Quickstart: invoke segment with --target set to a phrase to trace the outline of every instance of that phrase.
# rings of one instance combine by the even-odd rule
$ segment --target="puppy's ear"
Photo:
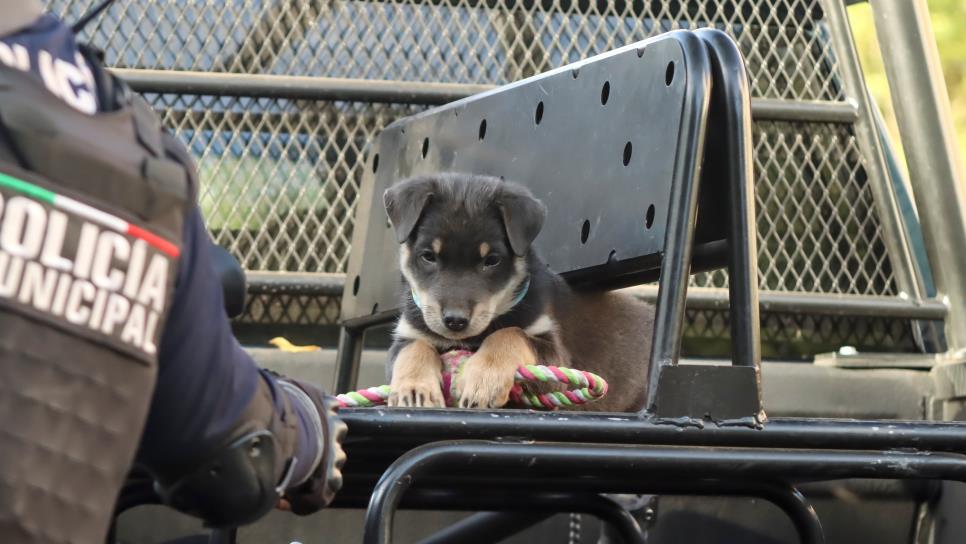
[[[515,255],[520,256],[525,255],[542,228],[547,212],[546,206],[538,200],[526,188],[504,183],[498,203],[511,247]]]
[[[425,207],[431,198],[436,186],[435,180],[431,178],[412,178],[393,185],[384,192],[384,204],[386,212],[394,229],[398,244],[402,244],[409,238]]]

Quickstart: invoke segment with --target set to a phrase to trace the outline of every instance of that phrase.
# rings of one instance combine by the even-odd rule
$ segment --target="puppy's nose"
[[[443,317],[444,324],[450,331],[458,332],[467,328],[469,321],[467,317],[460,313],[445,313]]]

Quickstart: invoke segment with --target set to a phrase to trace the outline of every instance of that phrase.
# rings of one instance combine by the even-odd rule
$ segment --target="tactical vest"
[[[186,151],[164,132],[149,105],[98,68],[100,78],[112,85],[114,111],[90,116],[72,109],[24,73],[0,66],[0,541],[7,543],[104,543],[116,498],[136,452],[154,386],[160,337],[172,299],[177,274],[186,206],[193,200],[193,176]]]

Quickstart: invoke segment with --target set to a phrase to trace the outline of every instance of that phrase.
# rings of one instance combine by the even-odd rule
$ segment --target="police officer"
[[[76,43],[72,31],[33,0],[0,0],[0,541],[7,543],[103,543],[118,493],[132,464],[147,470],[166,503],[221,527],[252,522],[279,503],[303,515],[325,507],[341,485],[343,424],[334,416],[331,399],[315,386],[259,370],[231,334],[212,260],[211,245],[196,204],[197,175],[184,146],[164,131],[148,105],[102,68],[96,53]]]

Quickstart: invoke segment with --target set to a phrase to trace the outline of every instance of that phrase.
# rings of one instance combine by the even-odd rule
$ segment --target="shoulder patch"
[[[38,184],[0,172],[0,304],[91,339],[105,343],[146,360],[154,360],[179,254],[179,246],[110,212],[48,189]]]

